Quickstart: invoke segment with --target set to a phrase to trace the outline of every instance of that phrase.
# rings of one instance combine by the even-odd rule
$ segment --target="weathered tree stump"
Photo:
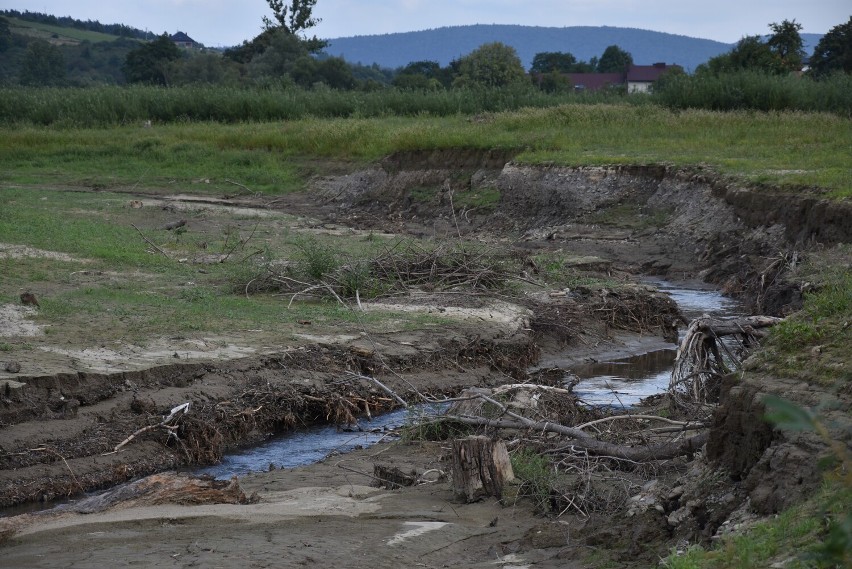
[[[452,469],[453,491],[456,498],[469,503],[490,496],[501,498],[504,484],[514,479],[513,471],[505,445],[503,441],[494,441],[484,436],[472,436],[454,440],[452,446],[452,454],[453,460]]]

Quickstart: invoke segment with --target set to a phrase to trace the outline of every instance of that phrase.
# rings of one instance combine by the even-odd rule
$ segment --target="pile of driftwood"
[[[447,412],[433,420],[467,426],[479,435],[453,440],[452,481],[454,493],[460,500],[473,501],[486,496],[503,497],[504,487],[515,479],[506,449],[514,452],[524,448],[534,448],[536,453],[547,457],[550,471],[558,474],[553,477],[553,510],[560,513],[571,509],[586,516],[592,511],[610,510],[623,502],[635,486],[624,473],[658,469],[673,459],[698,452],[707,440],[704,423],[697,421],[679,421],[658,416],[628,413],[612,414],[586,406],[569,388],[522,383],[492,388],[469,388],[453,399]],[[370,381],[390,393],[388,388],[373,378],[359,375],[361,379]]]
[[[518,261],[492,250],[455,243],[445,243],[427,247],[413,242],[400,242],[373,257],[344,263],[335,252],[325,251],[318,244],[307,247],[290,263],[283,267],[272,267],[265,273],[256,277],[246,285],[246,292],[263,290],[288,295],[292,299],[300,296],[331,297],[339,301],[397,294],[415,289],[429,291],[459,291],[474,292],[498,289],[510,281],[524,278]]]
[[[778,323],[783,319],[767,316],[755,316],[743,317],[732,320],[722,320],[704,316],[694,320],[687,329],[678,349],[668,391],[672,403],[689,417],[707,418],[718,401],[721,381],[724,376],[740,369],[742,361],[768,332],[768,328]]]

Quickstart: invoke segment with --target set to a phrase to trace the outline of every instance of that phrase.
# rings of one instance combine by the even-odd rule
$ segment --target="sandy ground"
[[[572,540],[572,528],[582,524],[575,520],[550,521],[533,513],[526,501],[505,508],[493,499],[465,505],[454,500],[448,480],[436,480],[436,472],[426,477],[434,481],[396,491],[370,487],[371,478],[355,472],[371,472],[374,463],[393,464],[423,472],[446,469],[437,443],[408,444],[391,443],[333,458],[312,466],[250,475],[239,482],[246,493],[257,492],[258,503],[243,505],[159,506],[109,510],[103,513],[42,515],[36,524],[24,528],[2,548],[3,566],[20,568],[183,567],[225,568],[323,566],[387,568],[410,567],[582,567],[571,559],[583,549],[581,541]]]

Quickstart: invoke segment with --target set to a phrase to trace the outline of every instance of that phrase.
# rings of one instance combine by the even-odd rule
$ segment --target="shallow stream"
[[[332,425],[322,425],[274,437],[260,445],[240,450],[226,456],[220,464],[197,470],[201,474],[208,474],[220,479],[276,468],[288,468],[314,463],[330,455],[372,445],[389,436],[390,431],[403,425],[423,412],[435,414],[436,410],[419,407],[413,410],[403,409],[361,421],[362,432],[344,432]],[[567,371],[582,378],[574,390],[585,402],[592,405],[629,406],[637,404],[641,398],[666,391],[675,355],[675,345],[662,349],[658,349],[624,358],[598,362],[574,367]],[[678,304],[685,317],[690,320],[703,314],[719,317],[734,316],[741,312],[739,304],[700,284],[677,285],[661,280],[645,281],[670,295]]]
[[[639,403],[641,399],[667,390],[676,352],[676,345],[625,357],[570,367],[570,372],[582,380],[572,390],[586,402],[591,405],[630,407]],[[662,280],[646,279],[646,282],[669,294],[678,305],[687,322],[705,314],[720,318],[742,315],[744,310],[740,304],[715,290],[704,287],[699,283],[675,284]]]

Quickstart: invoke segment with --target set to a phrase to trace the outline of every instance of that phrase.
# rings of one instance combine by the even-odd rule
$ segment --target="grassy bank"
[[[7,184],[51,184],[103,188],[178,188],[182,191],[234,191],[232,180],[257,191],[277,194],[301,189],[317,160],[366,163],[396,152],[442,149],[505,149],[517,152],[516,160],[524,163],[567,165],[653,164],[707,167],[722,174],[774,186],[811,186],[825,189],[837,197],[852,196],[852,170],[849,165],[852,142],[852,121],[827,114],[688,111],[672,111],[651,105],[570,104],[553,107],[471,116],[304,119],[281,122],[227,124],[204,122],[165,125],[62,129],[28,126],[0,128],[0,182]]]
[[[142,208],[131,208],[128,196],[119,194],[25,189],[0,190],[0,304],[19,305],[18,294],[27,290],[37,294],[41,307],[34,319],[45,328],[46,341],[93,346],[142,341],[165,334],[192,335],[272,334],[276,341],[287,341],[292,334],[366,326],[375,331],[416,328],[442,321],[432,316],[415,314],[402,317],[381,310],[359,313],[333,302],[305,302],[311,295],[302,295],[290,306],[291,293],[245,295],[246,283],[266,273],[265,266],[279,266],[284,274],[287,261],[299,263],[306,237],[312,235],[310,226],[284,213],[263,212],[242,214],[201,205],[175,211],[165,202],[150,201]],[[374,256],[393,244],[387,239],[367,234],[363,236],[343,235],[322,235],[319,242],[326,251],[333,251],[338,264]],[[6,351],[29,350],[39,339],[0,343]],[[178,218],[187,220],[187,231],[163,230],[164,224]],[[299,265],[291,275],[301,282],[306,280]],[[310,329],[299,323],[310,320]]]

